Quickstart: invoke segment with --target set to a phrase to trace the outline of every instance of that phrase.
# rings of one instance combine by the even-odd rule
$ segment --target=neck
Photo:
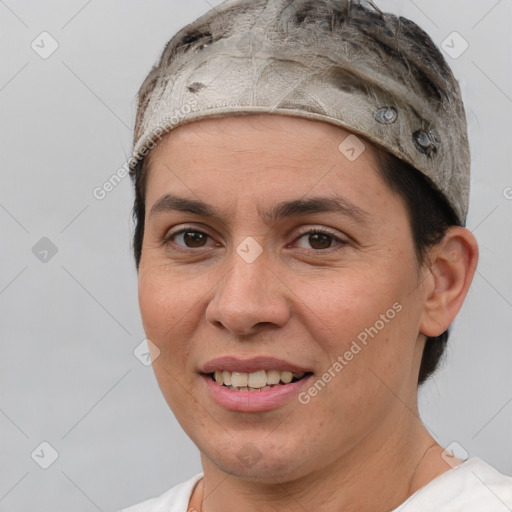
[[[442,447],[437,444],[415,416],[407,411],[402,419],[408,428],[398,428],[396,423],[389,425],[385,432],[379,431],[379,435],[369,436],[362,445],[355,447],[325,467],[287,481],[278,481],[274,484],[258,482],[240,475],[226,474],[202,454],[204,477],[191,503],[198,512],[218,512],[235,509],[241,512],[279,511],[300,512],[311,510],[318,512],[332,512],[342,510],[346,512],[388,512],[399,506],[412,494],[449,468],[441,458]]]

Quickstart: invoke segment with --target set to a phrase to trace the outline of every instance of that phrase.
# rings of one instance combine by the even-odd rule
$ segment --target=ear
[[[430,258],[430,266],[427,272],[427,283],[425,287],[425,298],[424,309],[420,325],[420,332],[428,337],[436,337],[446,331],[458,313],[466,296],[475,273],[478,261],[478,244],[473,234],[466,228],[456,226],[449,228],[442,241],[431,249]]]

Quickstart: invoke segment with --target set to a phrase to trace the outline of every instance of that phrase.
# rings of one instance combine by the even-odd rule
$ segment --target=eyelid
[[[296,237],[298,237],[311,233],[320,233],[328,235],[339,240],[343,240],[342,239],[335,231],[330,229],[323,226],[309,226],[300,230]]]
[[[327,235],[337,241],[338,243],[332,247],[325,249],[319,250],[309,249],[317,253],[326,252],[332,250],[336,250],[336,246],[342,245],[343,246],[349,244],[349,238],[341,236],[339,234],[332,230],[323,226],[308,226],[301,230],[296,235],[292,244],[297,242],[301,238],[305,235],[311,234],[315,234],[319,233]],[[301,250],[305,250],[307,249],[299,248]]]
[[[171,239],[176,236],[188,231],[192,232],[201,233],[213,240],[213,238],[204,228],[192,225],[185,225],[175,231],[169,231],[165,233],[161,240],[161,246],[167,246],[172,243],[179,249],[174,250],[184,251],[195,250],[192,248],[188,248],[177,244]]]

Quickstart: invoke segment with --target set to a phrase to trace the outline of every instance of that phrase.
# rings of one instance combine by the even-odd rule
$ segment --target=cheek
[[[412,366],[421,310],[416,295],[409,293],[415,278],[414,269],[400,271],[392,264],[385,266],[373,266],[373,270],[364,269],[347,271],[341,276],[323,281],[316,280],[301,284],[296,294],[306,299],[303,306],[304,318],[309,318],[308,329],[322,349],[325,355],[324,363],[327,370],[336,360],[340,364],[334,370],[337,375],[343,373],[343,387],[353,387],[358,395],[363,395],[377,378],[372,372],[397,384],[407,376]]]
[[[380,316],[390,310],[390,317],[396,316],[392,307],[395,302],[399,301],[402,294],[402,283],[380,278],[380,274],[386,274],[386,269],[379,269],[369,270],[365,268],[343,270],[337,275],[327,275],[321,279],[315,278],[300,282],[295,288],[296,295],[302,298],[304,305],[304,314],[309,310],[309,317],[315,324],[315,332],[325,332],[336,346],[340,341],[353,339],[367,328],[373,325],[380,320]]]
[[[194,304],[197,304],[197,294],[192,286],[184,286],[177,282],[171,269],[162,267],[149,267],[141,265],[139,273],[138,293],[140,310],[143,324],[147,337],[160,347],[168,343],[173,331],[177,332],[183,330],[187,325],[194,313]]]
[[[153,363],[153,370],[159,386],[166,401],[173,411],[180,411],[184,403],[183,386],[188,387],[187,381],[193,374],[188,365],[190,361],[190,341],[193,337],[193,332],[199,320],[195,317],[197,310],[193,308],[197,301],[197,297],[188,286],[182,287],[176,280],[171,269],[157,266],[150,267],[141,265],[139,272],[139,303],[142,321],[146,337],[157,346],[159,351],[158,356]]]

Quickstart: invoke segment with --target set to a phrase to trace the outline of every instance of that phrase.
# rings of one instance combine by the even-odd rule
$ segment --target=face
[[[377,169],[376,150],[365,141],[366,149],[355,161],[338,148],[350,133],[322,122],[276,115],[250,116],[205,120],[180,127],[167,134],[152,152],[147,183],[145,230],[139,273],[139,300],[145,333],[155,347],[154,369],[160,388],[175,417],[209,463],[223,471],[259,481],[278,482],[312,473],[365,450],[374,450],[410,416],[403,403],[414,402],[424,336],[419,334],[424,298],[405,205],[385,184]],[[215,369],[222,373],[222,382],[258,388],[280,377],[280,384],[263,390],[233,390],[214,381],[210,375]]]

